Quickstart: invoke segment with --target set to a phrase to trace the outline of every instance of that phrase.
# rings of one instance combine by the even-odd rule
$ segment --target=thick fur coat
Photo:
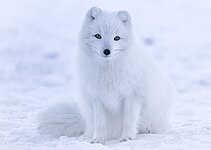
[[[92,143],[103,143],[108,140],[119,138],[123,141],[134,139],[138,133],[161,133],[167,131],[170,127],[170,116],[172,108],[172,102],[174,98],[174,89],[171,83],[168,79],[159,69],[154,59],[147,54],[143,49],[141,49],[135,40],[132,29],[131,18],[127,11],[109,12],[93,7],[88,11],[80,34],[78,55],[79,79],[79,84],[81,97],[76,104],[70,103],[69,109],[65,109],[60,105],[54,107],[55,111],[47,111],[41,115],[41,123],[40,128],[43,132],[50,133],[49,129],[56,131],[56,135],[60,135],[77,136],[83,133],[86,137],[90,138]],[[55,119],[49,119],[52,115]]]

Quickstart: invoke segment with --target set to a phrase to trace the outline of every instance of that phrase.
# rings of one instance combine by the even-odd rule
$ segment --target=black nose
[[[110,55],[110,50],[109,49],[105,49],[103,52],[106,56]]]

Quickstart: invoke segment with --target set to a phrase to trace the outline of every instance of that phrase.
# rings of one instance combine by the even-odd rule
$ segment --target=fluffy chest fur
[[[135,95],[143,93],[141,91],[143,85],[142,80],[141,73],[138,74],[133,71],[138,71],[133,69],[133,65],[123,64],[115,64],[110,65],[110,64],[106,66],[90,65],[88,65],[93,67],[86,67],[86,69],[84,69],[83,76],[83,82],[82,80],[83,86],[83,90],[87,92],[85,93],[90,97],[92,101],[102,101],[105,106],[106,107],[113,110],[117,110],[121,105],[125,98],[131,97],[131,95]]]

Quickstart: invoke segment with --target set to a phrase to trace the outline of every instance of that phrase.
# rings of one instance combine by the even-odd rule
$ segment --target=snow
[[[111,149],[116,150],[131,149],[135,150],[139,149],[174,150],[199,149],[205,150],[211,149],[211,50],[211,20],[210,16],[211,12],[211,4],[210,0],[139,0],[129,1],[113,0],[102,1],[92,0],[88,1],[48,0],[43,1],[39,0],[6,0],[8,1],[0,0],[0,150],[44,149],[75,150],[104,150]],[[133,20],[135,33],[139,41],[147,51],[148,51],[156,58],[160,65],[173,81],[178,91],[178,98],[175,104],[175,112],[173,118],[174,127],[168,134],[156,134],[138,135],[136,140],[120,143],[117,140],[108,142],[106,145],[96,144],[91,144],[82,137],[72,138],[66,137],[62,137],[55,139],[41,135],[37,131],[38,122],[37,117],[39,112],[55,101],[69,101],[74,94],[74,62],[78,34],[85,12],[92,6],[97,6],[107,10],[115,10],[126,9],[131,13]]]

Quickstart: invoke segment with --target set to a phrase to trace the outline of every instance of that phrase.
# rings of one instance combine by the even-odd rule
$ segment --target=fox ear
[[[128,12],[124,10],[120,11],[117,13],[117,15],[124,24],[129,24],[131,20],[130,14]]]
[[[98,17],[102,12],[101,9],[96,7],[92,7],[92,8],[88,10],[87,14],[87,18],[91,21],[95,20],[97,16]]]

